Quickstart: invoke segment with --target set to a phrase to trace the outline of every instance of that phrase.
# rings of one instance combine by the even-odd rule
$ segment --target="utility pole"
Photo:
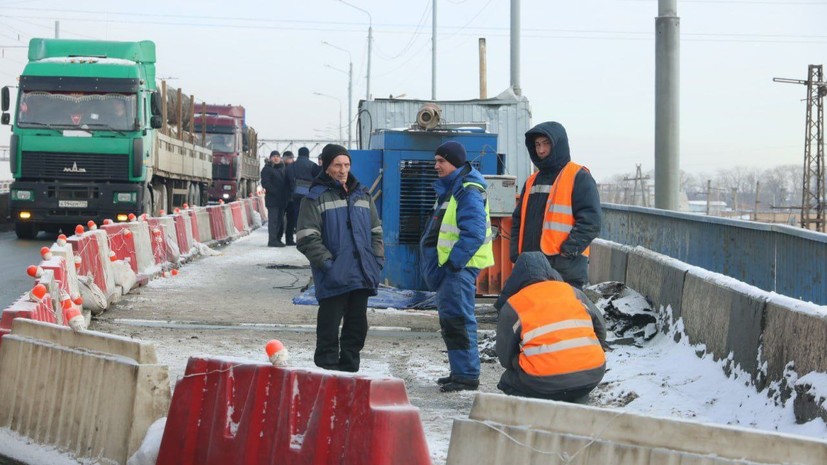
[[[479,38],[479,70],[480,92],[480,99],[487,99],[487,83],[486,42],[486,38]]]
[[[781,78],[773,78],[774,82],[801,84],[807,86],[807,104],[805,126],[805,138],[801,217],[800,226],[805,229],[810,229],[810,224],[815,224],[815,231],[826,232],[825,227],[825,173],[824,140],[823,98],[827,93],[827,82],[824,82],[822,65],[808,65],[808,80]],[[811,217],[811,210],[815,210],[815,218]]]
[[[516,96],[521,96],[520,77],[520,0],[511,0],[510,16],[510,42],[510,77],[512,89]]]
[[[706,202],[706,215],[709,216],[710,214],[710,210],[711,190],[711,180],[707,181]]]
[[[437,0],[432,0],[432,74],[432,88],[431,99],[435,101],[436,99],[436,84],[437,62]]]
[[[60,27],[60,23],[59,21],[55,21],[54,28],[55,39],[58,39],[60,36],[59,31]]]
[[[641,164],[636,164],[636,172],[635,177],[631,178],[624,178],[624,181],[634,181],[633,191],[632,198],[632,205],[637,205],[638,182],[640,182],[641,200],[642,198],[641,205],[645,207],[648,206],[647,191],[645,183],[645,180],[651,179],[649,175],[643,176],[642,171]]]
[[[655,103],[655,206],[660,209],[677,210],[679,206],[680,173],[679,156],[679,139],[680,134],[679,113],[680,34],[679,33],[680,19],[677,15],[677,0],[658,0],[658,16],[656,20],[656,30]]]
[[[759,199],[760,181],[756,181],[755,195],[754,210],[754,216],[753,220],[758,222],[758,206],[760,202]]]

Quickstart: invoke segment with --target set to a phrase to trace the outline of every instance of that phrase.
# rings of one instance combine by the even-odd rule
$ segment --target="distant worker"
[[[525,143],[532,161],[539,170],[529,177],[524,185],[519,201],[512,215],[510,258],[514,263],[522,252],[541,251],[546,255],[551,266],[560,273],[566,282],[580,289],[588,283],[588,267],[589,245],[600,234],[602,217],[599,195],[596,184],[588,169],[571,161],[567,135],[564,127],[558,122],[544,122],[529,130],[525,136]]]
[[[575,401],[588,395],[602,381],[606,366],[604,350],[606,335],[605,325],[601,313],[581,291],[563,282],[561,276],[550,266],[543,252],[534,251],[521,254],[495,305],[499,312],[496,337],[496,350],[500,363],[505,370],[497,387],[506,394],[563,401]]]
[[[350,155],[344,147],[328,143],[322,150],[322,173],[312,181],[308,193],[301,202],[296,238],[298,250],[306,256],[311,265],[316,297],[319,303],[316,332],[317,337],[314,361],[317,366],[327,369],[352,372],[358,372],[360,364],[360,352],[364,345],[368,328],[366,312],[369,295],[376,295],[381,271],[384,263],[384,252],[382,227],[375,204],[367,191],[350,172]],[[299,160],[293,166],[297,166],[308,151],[299,150]],[[339,336],[341,323],[341,341]]]
[[[298,159],[287,167],[287,175],[290,179],[293,187],[292,198],[292,206],[288,206],[288,218],[291,214],[289,208],[294,209],[292,214],[297,219],[300,206],[302,199],[309,193],[309,189],[314,179],[321,173],[322,167],[310,160],[309,155],[309,150],[306,146],[298,149]],[[287,237],[287,243],[291,246],[292,235]]]
[[[447,349],[450,369],[450,374],[437,380],[442,392],[475,390],[479,387],[480,361],[477,340],[477,323],[474,312],[475,308],[476,280],[481,270],[494,264],[491,227],[486,198],[487,183],[479,172],[466,162],[466,151],[462,144],[449,140],[435,150],[435,169],[439,178],[434,183],[437,199],[433,212],[420,241],[420,247],[422,274],[428,287],[437,292],[437,305],[442,336]]]
[[[285,229],[285,211],[290,194],[290,188],[286,175],[284,165],[281,160],[281,155],[279,151],[275,150],[270,153],[268,163],[262,168],[261,175],[261,185],[266,190],[265,198],[265,202],[268,212],[268,247],[284,247],[285,245],[281,239]]]
[[[298,206],[294,207],[293,196],[293,192],[295,189],[295,179],[291,174],[291,166],[296,161],[292,151],[285,151],[282,156],[282,160],[285,166],[285,175],[291,187],[291,190],[288,195],[288,201],[285,210],[286,221],[285,226],[285,244],[289,246],[294,246],[295,244],[294,238],[298,213]]]

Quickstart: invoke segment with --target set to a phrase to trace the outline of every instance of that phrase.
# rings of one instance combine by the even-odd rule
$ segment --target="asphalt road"
[[[0,309],[5,308],[15,301],[20,295],[31,289],[34,280],[26,274],[26,268],[30,265],[40,263],[39,249],[44,246],[49,246],[53,243],[55,238],[50,234],[41,232],[37,239],[31,240],[22,240],[17,238],[15,233],[4,228],[4,232],[0,232]]]

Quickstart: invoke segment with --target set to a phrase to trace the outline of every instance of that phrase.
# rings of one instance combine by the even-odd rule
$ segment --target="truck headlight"
[[[114,195],[114,203],[135,203],[137,199],[137,193],[133,192],[116,192]]]
[[[11,190],[11,199],[14,200],[29,201],[34,199],[34,191],[26,190]]]
[[[225,185],[224,184],[223,189],[227,191],[232,190],[232,185]]]
[[[230,195],[228,193],[224,193],[223,196],[224,199],[229,199]]]

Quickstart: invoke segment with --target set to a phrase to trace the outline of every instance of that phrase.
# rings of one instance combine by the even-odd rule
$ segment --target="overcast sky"
[[[351,52],[354,70],[354,112],[360,98],[365,98],[368,15],[337,0],[275,1],[146,1],[138,2],[39,0],[0,0],[0,46],[20,46],[33,37],[54,37],[54,21],[60,20],[60,37],[132,41],[148,39],[156,42],[158,76],[208,102],[242,104],[248,108],[248,122],[265,138],[338,138],[340,101],[347,122],[347,76],[324,65],[347,70],[349,54],[322,44],[323,40]],[[827,62],[827,0],[677,0],[681,22],[681,168],[690,172],[711,172],[736,165],[762,167],[803,163],[805,86],[773,83],[772,77],[806,79],[807,65]],[[657,0],[586,0],[578,1],[522,0],[521,88],[531,103],[534,124],[555,119],[568,128],[573,159],[588,166],[599,182],[619,173],[633,172],[639,162],[645,172],[654,168],[654,29]],[[477,38],[487,38],[489,96],[508,88],[510,76],[509,33],[510,3],[505,0],[438,0],[437,99],[461,100],[479,97]],[[405,94],[407,98],[428,99],[431,95],[431,0],[350,0],[371,14],[374,33],[371,90],[374,97]],[[0,60],[0,84],[13,85],[26,61],[26,48],[3,48]],[[9,131],[4,127],[0,135],[5,146]]]

